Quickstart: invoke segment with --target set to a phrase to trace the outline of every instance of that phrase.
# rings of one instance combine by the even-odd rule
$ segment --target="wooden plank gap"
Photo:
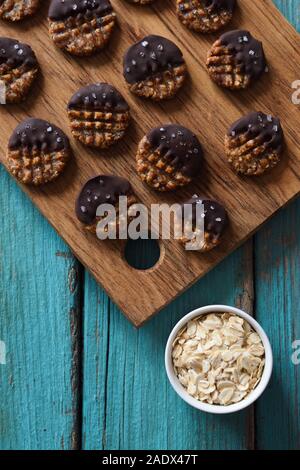
[[[106,356],[105,360],[106,362],[104,382],[104,402],[103,406],[104,410],[104,416],[102,434],[102,448],[106,450],[106,432],[107,426],[108,404],[108,399],[107,401],[108,393],[108,383],[109,363],[110,341],[110,325],[111,309],[111,305],[112,301],[109,299],[107,307],[107,329],[106,333],[107,343]]]
[[[255,317],[255,284],[254,280],[255,270],[255,254],[253,237],[244,245],[244,254],[241,266],[243,281],[243,289],[237,300],[237,307]],[[255,445],[256,434],[255,431],[255,405],[252,405],[248,410],[246,416],[246,448],[249,450],[255,450]]]
[[[75,303],[70,310],[71,350],[72,355],[71,362],[71,379],[72,401],[72,407],[74,416],[73,427],[71,434],[71,450],[80,450],[82,447],[82,423],[83,407],[82,403],[83,389],[83,320],[84,268],[78,261],[71,266],[68,276],[69,289],[73,295],[76,291]]]

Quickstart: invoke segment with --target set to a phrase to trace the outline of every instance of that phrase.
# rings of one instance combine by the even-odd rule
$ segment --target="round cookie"
[[[228,216],[224,207],[220,203],[208,199],[204,199],[194,196],[194,197],[182,205],[192,205],[191,213],[182,211],[181,227],[183,234],[179,241],[185,246],[189,242],[195,251],[205,252],[210,251],[220,244],[223,235],[228,223]],[[197,220],[198,215],[204,219],[204,232],[200,229],[201,225]],[[197,204],[201,204],[204,205],[197,215]]]
[[[278,118],[259,112],[252,112],[234,123],[230,128],[225,138],[225,149],[228,161],[237,173],[249,176],[256,176],[261,175],[278,164],[284,147],[284,136],[280,121]]]
[[[101,49],[106,45],[110,37],[116,22],[116,15],[109,0],[52,0],[50,6],[48,15],[49,19],[49,28],[50,34],[56,46],[67,51],[72,54],[78,56],[88,56]]]
[[[14,39],[4,37],[0,37],[0,87],[1,103],[16,103],[22,101],[28,93],[38,73],[39,67],[36,57],[31,47]]]
[[[36,11],[39,5],[39,0],[0,0],[0,18],[10,21],[14,22],[22,20],[27,17],[32,16]]]
[[[113,86],[106,83],[97,83],[81,88],[71,99],[68,105],[68,112],[73,136],[82,143],[89,146],[101,148],[106,148],[118,141],[123,137],[130,121],[130,115],[129,106],[122,96]]]
[[[167,39],[159,36],[149,35],[129,48],[125,54],[124,59],[124,76],[131,92],[143,97],[150,98],[156,101],[172,98],[183,85],[187,72],[186,65],[181,51],[174,43]]]
[[[175,124],[171,124],[152,129],[139,143],[138,150],[136,157],[137,167],[137,172],[142,180],[155,189],[159,191],[170,191],[189,184],[200,172],[202,165],[203,151],[200,143],[195,135],[189,130],[182,126]]]
[[[236,0],[177,0],[177,14],[181,22],[190,29],[202,33],[212,33],[217,31],[226,25],[231,21],[236,4]]]
[[[55,179],[62,173],[71,154],[71,150],[68,137],[64,134],[62,130],[46,121],[40,119],[28,118],[16,127],[9,141],[7,157],[8,169],[15,178],[22,183],[27,184],[40,185],[51,181]]]
[[[208,54],[207,63],[208,72],[213,81],[219,85],[234,90],[247,88],[251,83],[259,78],[267,70],[267,65],[262,43],[256,40],[248,31],[240,30],[235,30],[224,34],[214,43]]]
[[[131,215],[125,214],[120,214],[118,209],[120,196],[127,196],[127,208],[130,214],[130,207],[136,203],[136,199],[131,184],[124,178],[112,175],[99,175],[87,181],[81,190],[76,201],[75,208],[76,215],[79,221],[83,224],[85,229],[96,234],[98,223],[101,221],[102,217],[97,216],[97,209],[102,204],[110,204],[114,206],[116,210],[116,220],[114,226],[118,235],[118,230],[121,222],[127,215],[129,220]]]

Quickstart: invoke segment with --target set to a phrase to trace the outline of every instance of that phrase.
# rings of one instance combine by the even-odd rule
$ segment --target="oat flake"
[[[263,373],[265,362],[265,351],[261,338],[253,329],[250,324],[239,316],[228,313],[213,313],[193,319],[179,332],[173,344],[172,358],[175,372],[180,382],[190,395],[200,401],[213,405],[227,406],[239,402],[249,395],[258,386]]]

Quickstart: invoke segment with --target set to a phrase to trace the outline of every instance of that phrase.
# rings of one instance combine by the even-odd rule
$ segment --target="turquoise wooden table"
[[[293,342],[300,339],[300,200],[295,202],[281,212],[252,239],[139,331],[135,330],[72,255],[68,249],[2,167],[0,173],[1,194],[0,289],[0,449],[255,449],[300,449],[300,366],[292,362]],[[270,387],[256,405],[245,412],[231,416],[211,416],[193,410],[176,396],[168,383],[164,369],[164,348],[168,334],[177,320],[194,307],[213,303],[235,304],[252,312],[268,333],[274,350],[275,367]],[[300,0],[277,0],[276,4],[290,21],[300,30]]]

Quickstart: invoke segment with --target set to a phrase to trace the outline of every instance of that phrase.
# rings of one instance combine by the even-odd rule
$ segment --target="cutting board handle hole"
[[[163,246],[158,240],[148,239],[143,239],[133,240],[129,239],[126,243],[123,254],[124,258],[129,265],[135,269],[144,271],[151,270],[157,266],[162,259],[164,251]]]

